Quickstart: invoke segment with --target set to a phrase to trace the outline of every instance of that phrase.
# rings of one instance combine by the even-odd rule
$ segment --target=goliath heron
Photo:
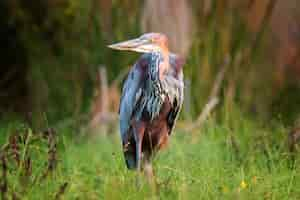
[[[123,87],[119,110],[120,120],[120,130],[126,164],[129,169],[136,169],[140,171],[141,169],[151,167],[151,159],[156,152],[166,146],[177,118],[183,102],[183,91],[184,85],[182,68],[183,64],[183,60],[176,55],[169,52],[167,38],[164,34],[158,33],[147,33],[138,38],[110,45],[108,47],[119,50],[126,50],[144,53],[133,66],[128,75]]]

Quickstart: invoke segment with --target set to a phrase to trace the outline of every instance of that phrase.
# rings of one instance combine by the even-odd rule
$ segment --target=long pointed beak
[[[148,40],[137,38],[138,39],[134,39],[122,42],[116,43],[117,44],[108,45],[108,47],[113,49],[120,50],[125,50],[138,52],[143,53],[147,53],[155,50],[156,49],[155,45],[151,44]]]

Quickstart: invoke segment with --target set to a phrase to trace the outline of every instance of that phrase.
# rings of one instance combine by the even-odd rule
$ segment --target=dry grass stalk
[[[238,143],[235,137],[233,137],[235,136],[231,134],[229,137],[229,141],[232,148],[236,156],[236,159],[239,161],[243,160],[241,159],[240,148]]]
[[[14,192],[13,191],[11,199],[14,200],[20,200],[21,198]]]
[[[6,200],[7,198],[8,185],[7,174],[7,161],[5,152],[1,151],[0,154],[0,159],[2,172],[0,182],[0,186],[1,198],[2,200]]]
[[[30,177],[32,174],[32,164],[31,157],[29,156],[25,159],[24,164],[25,177]]]
[[[54,171],[56,167],[58,162],[57,155],[57,148],[56,133],[54,129],[53,129],[50,128],[45,131],[44,132],[44,136],[47,137],[48,147],[48,159],[47,168],[42,177],[42,179],[46,178],[49,174],[50,173]]]
[[[55,168],[57,164],[57,159],[56,155],[57,149],[56,138],[54,130],[50,129],[52,130],[49,130],[48,145],[49,150],[48,153],[48,169],[49,171],[53,171]]]
[[[61,199],[66,190],[67,186],[68,186],[68,182],[66,182],[62,184],[59,188],[58,192],[56,194],[54,199],[57,200]]]
[[[294,153],[297,149],[297,145],[300,141],[300,128],[294,128],[288,135],[288,145],[290,153]]]
[[[19,137],[18,135],[11,135],[9,138],[9,148],[12,152],[13,157],[19,167],[20,161],[20,148],[18,143],[20,138]]]
[[[13,191],[11,199],[14,200],[20,200],[20,199],[16,193],[14,192]]]

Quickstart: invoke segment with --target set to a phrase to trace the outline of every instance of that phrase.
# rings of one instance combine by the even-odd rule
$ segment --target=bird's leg
[[[144,173],[147,178],[149,183],[152,184],[153,184],[154,175],[152,165],[150,161],[149,160],[145,160],[144,167]]]
[[[138,173],[138,176],[140,176],[141,169],[142,155],[142,143],[144,135],[145,127],[144,123],[142,122],[135,122],[133,126],[134,134],[136,145],[136,165]],[[137,178],[139,179],[139,177]],[[137,181],[139,182],[139,180]],[[139,185],[139,183],[137,184]]]
[[[142,140],[140,139],[139,138],[136,142],[136,163],[137,169],[140,173],[141,170],[141,166],[142,154]]]
[[[134,130],[134,134],[136,145],[136,162],[137,170],[140,171],[141,169],[142,153],[142,144],[144,133],[145,128],[144,127],[144,123],[140,122],[139,123],[135,123]]]
[[[149,185],[152,190],[156,195],[157,192],[157,184],[151,161],[152,161],[152,156],[151,156],[148,154],[146,154],[143,161],[144,162],[143,167],[143,171]]]

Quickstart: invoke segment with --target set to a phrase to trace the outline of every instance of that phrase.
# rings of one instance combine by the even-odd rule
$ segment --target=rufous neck
[[[167,48],[166,49],[162,49],[161,54],[162,52],[163,60],[163,61],[160,66],[160,70],[159,74],[161,81],[164,77],[164,76],[169,69],[170,65],[169,62],[169,52]]]

